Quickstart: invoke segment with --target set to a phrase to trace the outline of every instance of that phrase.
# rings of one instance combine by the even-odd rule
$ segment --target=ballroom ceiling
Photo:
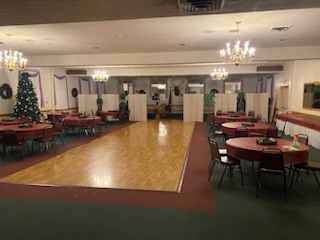
[[[250,40],[252,46],[258,48],[269,48],[299,46],[310,46],[319,45],[320,39],[320,32],[318,28],[320,21],[320,0],[314,0],[277,0],[229,0],[221,1],[207,0],[215,6],[211,9],[198,6],[203,1],[189,0],[120,0],[114,1],[92,0],[57,1],[51,0],[31,0],[22,2],[16,1],[0,1],[0,49],[6,49],[8,45],[7,32],[12,34],[11,43],[12,47],[23,52],[25,56],[92,54],[141,53],[160,52],[197,51],[210,51],[222,49],[227,41],[235,41],[237,37],[235,21],[241,21],[239,35],[240,40]],[[288,31],[275,31],[271,28],[282,29],[287,27]],[[190,4],[194,7],[187,7],[183,4]],[[196,6],[197,10],[191,10]],[[214,9],[217,5],[220,9]]]

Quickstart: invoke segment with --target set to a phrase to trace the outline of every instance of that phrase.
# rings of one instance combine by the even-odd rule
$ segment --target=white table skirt
[[[309,145],[310,145],[318,149],[320,149],[320,132],[316,130],[298,125],[290,122],[286,122],[285,132],[286,135],[289,135],[293,137],[294,134],[299,134],[299,133],[308,135],[309,139]],[[282,130],[285,123],[285,121],[284,121],[277,119],[276,125],[280,131],[281,130]]]

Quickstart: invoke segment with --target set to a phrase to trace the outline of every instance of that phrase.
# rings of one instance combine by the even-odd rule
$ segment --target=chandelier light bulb
[[[238,36],[238,39],[234,45],[234,46],[231,50],[230,43],[226,43],[226,49],[224,49],[220,50],[220,58],[222,62],[229,63],[233,63],[238,66],[239,64],[253,61],[255,50],[254,48],[249,48],[249,41],[246,41],[243,46],[243,48],[241,47],[241,43]],[[239,26],[240,22],[236,22],[238,30],[238,34],[239,34]]]
[[[27,59],[22,57],[22,53],[17,51],[12,51],[11,48],[11,42],[10,40],[11,34],[7,34],[9,38],[9,50],[1,51],[0,52],[0,68],[6,68],[11,71],[12,71],[16,69],[21,70],[25,70],[27,61]]]
[[[105,72],[107,71],[95,71],[95,72],[92,76],[93,80],[97,82],[104,82],[108,81],[109,77],[109,75]]]
[[[223,80],[227,79],[228,75],[228,71],[227,73],[226,70],[224,68],[222,69],[219,67],[218,69],[214,69],[212,73],[209,75],[211,75],[211,79],[214,80]]]

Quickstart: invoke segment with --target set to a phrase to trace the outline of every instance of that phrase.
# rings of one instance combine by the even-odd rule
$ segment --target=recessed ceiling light
[[[290,26],[286,26],[272,27],[268,30],[271,31],[276,31],[280,32],[287,31],[294,26],[292,25]]]
[[[115,37],[117,38],[124,38],[125,36],[121,34],[120,34]]]
[[[208,34],[213,33],[216,31],[214,30],[204,30],[203,32]]]
[[[100,48],[96,46],[95,48],[94,46],[94,49],[98,49]]]

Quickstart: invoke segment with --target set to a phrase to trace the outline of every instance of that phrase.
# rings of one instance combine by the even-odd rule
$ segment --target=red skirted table
[[[237,128],[242,126],[242,122],[230,122],[226,123],[223,123],[221,126],[221,130],[222,130],[224,134],[229,135],[235,135],[235,133]],[[256,132],[260,133],[264,136],[267,134],[268,128],[271,126],[267,124],[257,123],[251,123],[255,125],[253,126],[243,126],[247,128],[249,134],[251,132]]]
[[[6,120],[2,119],[1,121],[0,119],[0,125],[17,125],[25,122],[25,119],[20,119]]]
[[[27,127],[23,128],[19,127],[19,124],[16,125],[8,125],[0,126],[0,135],[2,135],[4,130],[9,129],[14,130],[16,133],[18,137],[35,137],[41,135],[42,135],[44,127],[52,127],[52,125],[50,124],[32,124],[32,127]]]
[[[253,117],[251,116],[238,115],[238,117],[234,117],[230,115],[218,115],[215,117],[216,121],[221,122],[249,122],[251,121]]]
[[[241,137],[239,138],[234,138],[226,140],[226,147],[228,155],[233,157],[250,161],[260,161],[263,149],[268,147],[271,148],[276,148],[280,149],[283,153],[284,163],[287,164],[293,164],[306,163],[308,160],[308,155],[309,147],[306,145],[300,143],[299,149],[295,150],[289,149],[285,146],[292,146],[292,140],[276,139],[278,141],[276,145],[260,145],[256,143],[257,140],[262,138],[256,137]]]
[[[64,118],[64,121],[65,125],[80,125],[87,124],[89,119],[93,119],[95,120],[95,124],[100,124],[101,122],[101,117],[97,116],[93,117],[88,117],[84,118],[78,117],[72,117],[68,116]]]

